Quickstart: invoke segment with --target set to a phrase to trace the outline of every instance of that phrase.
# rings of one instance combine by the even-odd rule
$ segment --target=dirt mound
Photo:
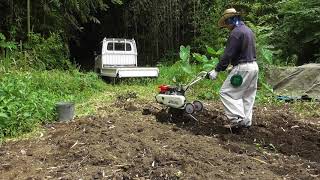
[[[290,156],[292,155],[296,156],[320,163],[320,129],[318,125],[306,124],[297,119],[294,118],[294,114],[287,109],[269,108],[266,110],[257,110],[259,115],[253,119],[255,119],[254,126],[248,129],[235,130],[230,134],[230,130],[223,128],[224,119],[223,114],[217,111],[216,113],[210,112],[204,112],[199,115],[200,123],[196,123],[195,121],[189,120],[187,122],[177,123],[178,126],[187,130],[196,135],[209,136],[215,135],[220,137],[221,139],[236,142],[243,142],[257,146],[257,148],[264,148]]]
[[[111,109],[109,104],[100,107],[97,115],[78,119],[67,124],[56,123],[46,126],[46,133],[36,138],[28,140],[7,142],[0,146],[0,174],[2,179],[248,179],[252,178],[257,179],[316,179],[320,177],[320,119],[308,119],[308,123],[302,121],[287,107],[259,107],[255,109],[254,127],[231,133],[229,129],[225,129],[221,126],[225,119],[221,104],[206,103],[204,111],[196,115],[198,121],[184,115],[175,120],[156,104],[135,100],[135,109],[126,110],[126,101],[122,101],[118,109]]]
[[[296,67],[281,67],[277,68],[273,67],[266,73],[267,77],[268,83],[272,85],[276,93],[280,95],[291,96],[302,96],[307,95],[312,98],[320,99],[320,64],[307,64],[302,66]]]

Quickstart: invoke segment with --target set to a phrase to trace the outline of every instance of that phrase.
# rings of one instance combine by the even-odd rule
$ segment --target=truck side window
[[[131,51],[132,49],[131,44],[127,43],[126,44],[126,51]]]
[[[111,42],[107,44],[107,49],[108,51],[112,51],[113,49],[113,43]]]

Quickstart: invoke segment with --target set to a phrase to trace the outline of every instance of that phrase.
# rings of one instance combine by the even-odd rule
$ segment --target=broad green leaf
[[[181,46],[180,49],[180,59],[185,62],[188,62],[190,57],[190,48],[191,50],[190,46],[184,47],[185,46]]]
[[[208,56],[203,55],[202,58],[203,62],[206,63],[209,61],[207,57]]]
[[[197,60],[196,61],[200,62],[204,62],[202,60],[202,56],[198,53],[193,53],[193,57]]]
[[[222,48],[220,49],[216,52],[217,57],[218,56],[219,56],[223,54],[224,53],[224,49]]]
[[[210,63],[215,65],[220,61],[218,60],[220,59],[216,58],[211,57]]]
[[[206,45],[207,52],[211,55],[216,55],[217,52],[212,48]]]
[[[203,67],[203,69],[206,71],[210,71],[211,70],[216,66],[212,64],[205,64]]]
[[[190,64],[188,63],[184,63],[180,64],[183,65],[181,67],[183,71],[187,73],[188,74],[192,74],[192,69]]]
[[[212,48],[208,46],[206,46],[207,50],[207,51],[210,55],[219,56],[222,54],[223,54],[224,50],[223,48],[222,48],[218,50],[217,51]]]
[[[202,55],[198,53],[193,53],[193,57],[199,62],[203,63],[207,63],[208,61],[207,57],[204,55]]]

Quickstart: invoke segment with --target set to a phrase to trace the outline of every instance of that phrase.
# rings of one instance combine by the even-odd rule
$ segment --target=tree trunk
[[[31,30],[30,29],[31,25],[30,18],[30,13],[31,9],[30,8],[30,0],[27,0],[27,33],[29,37],[29,35]]]

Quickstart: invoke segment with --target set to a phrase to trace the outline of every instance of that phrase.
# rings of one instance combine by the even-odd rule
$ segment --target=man
[[[223,15],[220,19],[218,23],[219,26],[230,30],[231,32],[226,45],[225,51],[215,69],[209,72],[210,79],[215,80],[219,72],[226,70],[229,64],[233,66],[232,70],[222,86],[220,92],[220,97],[225,109],[225,113],[230,122],[224,127],[229,128],[251,127],[252,123],[252,114],[257,88],[258,73],[259,69],[256,60],[256,54],[254,34],[241,20],[240,15],[233,7],[224,11]]]

